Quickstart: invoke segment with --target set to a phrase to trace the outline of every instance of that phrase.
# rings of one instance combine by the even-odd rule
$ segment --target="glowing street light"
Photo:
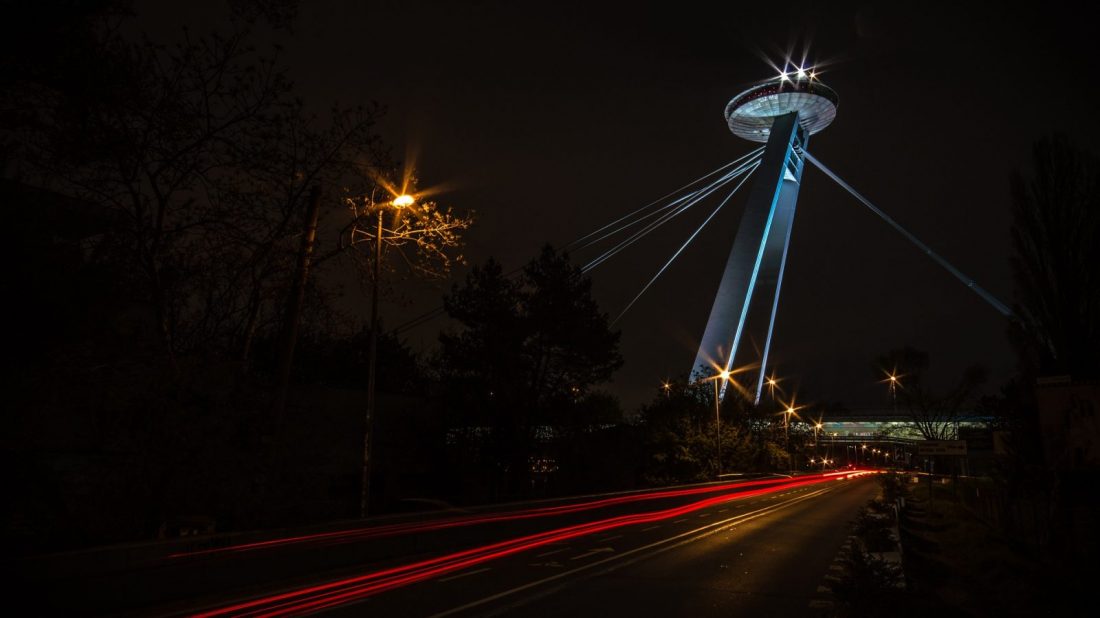
[[[783,392],[781,388],[779,388],[778,384],[780,380],[776,378],[774,372],[769,376],[767,377],[765,383],[768,388],[769,392],[769,396],[774,402],[776,390],[779,390],[782,396]]]
[[[887,377],[879,382],[882,383],[887,383],[892,400],[893,410],[896,415],[896,398],[897,390],[902,386],[900,379],[905,376],[899,375],[896,368],[889,372],[884,372]]]
[[[714,382],[715,392],[714,396],[716,417],[716,430],[717,478],[720,480],[722,472],[721,447],[720,410],[720,403],[719,380],[723,382],[729,382],[731,374],[730,370],[722,370],[715,376],[711,378]]]
[[[446,272],[451,262],[448,251],[461,245],[460,233],[472,224],[472,217],[455,215],[447,211],[440,211],[432,201],[420,203],[413,196],[387,186],[377,188],[368,195],[347,198],[346,202],[354,215],[352,220],[341,235],[341,248],[350,248],[367,243],[373,243],[369,250],[361,253],[371,256],[372,288],[370,323],[368,390],[364,428],[360,512],[362,517],[366,517],[369,503],[370,477],[372,449],[372,422],[376,407],[376,374],[379,321],[378,317],[380,279],[384,248],[390,248],[400,253],[411,266],[416,259],[417,270]],[[393,198],[386,201],[375,200],[377,191],[384,188]],[[388,229],[385,222],[387,212],[393,212],[392,223]],[[415,216],[405,216],[405,209],[413,210],[415,204]]]
[[[375,244],[374,268],[372,286],[369,350],[368,391],[365,424],[361,490],[360,516],[365,518],[368,512],[372,442],[372,425],[376,404],[376,375],[379,286],[383,245],[383,219],[386,203],[375,204],[377,212],[377,230],[374,238]],[[411,195],[401,194],[387,204],[399,210],[414,205],[415,200]]]
[[[803,406],[796,407],[794,404],[794,399],[792,398],[791,402],[787,404],[785,409],[781,413],[783,414],[784,422],[785,446],[787,452],[789,464],[791,460],[789,444],[789,427],[791,415],[792,416],[798,417],[797,410],[802,408]]]

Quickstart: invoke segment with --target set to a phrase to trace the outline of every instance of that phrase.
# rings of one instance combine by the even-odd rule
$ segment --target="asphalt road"
[[[353,616],[437,616],[506,615],[529,616],[682,615],[703,616],[745,611],[754,616],[815,615],[812,610],[826,601],[819,589],[848,533],[848,523],[878,488],[871,476],[813,475],[790,478],[757,479],[449,513],[353,522],[346,526],[257,537],[196,539],[185,545],[158,544],[52,556],[17,566],[23,592],[43,613],[71,615],[152,616],[269,616],[314,613]]]
[[[712,506],[672,520],[622,528],[547,546],[381,594],[329,612],[338,616],[497,616],[552,617],[669,616],[819,616],[832,600],[822,585],[835,570],[834,562],[849,533],[849,524],[861,506],[877,492],[877,482],[864,478],[837,483],[807,486]]]

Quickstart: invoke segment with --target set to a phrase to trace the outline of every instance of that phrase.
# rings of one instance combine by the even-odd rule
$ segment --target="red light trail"
[[[729,490],[782,484],[789,479],[766,479],[768,480],[741,481],[720,485],[660,491],[607,498],[593,501],[480,516],[475,515],[427,522],[417,522],[377,526],[275,539],[233,546],[169,554],[168,559],[195,557],[207,555],[240,553],[298,544],[317,542],[331,543],[350,542],[372,538],[441,530],[450,528],[569,514],[635,502],[687,496],[699,494],[724,492]]]
[[[251,600],[196,614],[196,618],[210,618],[226,616],[273,617],[316,611],[357,601],[382,592],[428,579],[545,545],[626,526],[654,522],[681,516],[707,507],[786,489],[818,484],[831,480],[842,480],[870,473],[866,470],[812,475],[794,481],[785,479],[780,484],[753,490],[715,496],[684,505],[645,513],[625,515],[569,526],[499,542],[409,564]],[[692,490],[678,495],[703,492]]]

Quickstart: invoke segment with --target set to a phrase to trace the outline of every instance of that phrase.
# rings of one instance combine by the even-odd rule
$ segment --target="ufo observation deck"
[[[836,115],[838,96],[832,89],[813,78],[794,79],[783,77],[742,92],[733,98],[726,107],[725,114],[729,128],[734,134],[749,141],[764,142],[768,140],[774,119],[791,112],[799,112],[799,124],[810,135],[820,132],[832,122]]]

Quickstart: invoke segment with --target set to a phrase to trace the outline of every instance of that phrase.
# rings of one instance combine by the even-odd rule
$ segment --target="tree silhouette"
[[[1033,176],[1027,178],[1017,170],[1011,177],[1013,225],[1012,230],[1013,253],[1011,263],[1017,294],[1016,312],[1019,318],[1012,327],[1012,338],[1020,353],[1026,372],[1033,375],[1070,374],[1077,378],[1096,377],[1100,370],[1100,257],[1100,164],[1094,155],[1079,148],[1063,135],[1040,140],[1033,148]]]
[[[455,286],[444,302],[448,314],[460,324],[460,331],[441,334],[442,349],[438,364],[444,396],[455,427],[487,429],[486,457],[504,473],[508,493],[523,492],[530,473],[529,459],[547,439],[545,430],[586,424],[572,414],[579,402],[585,401],[591,387],[609,379],[622,362],[618,349],[619,334],[610,330],[607,317],[591,297],[591,281],[565,256],[547,247],[514,278],[507,277],[493,259],[472,269],[463,286]]]
[[[935,392],[928,384],[929,355],[924,351],[907,346],[902,348],[893,349],[877,359],[873,370],[876,377],[881,380],[884,373],[896,376],[899,382],[894,395],[898,404],[904,407],[911,424],[926,440],[946,440],[955,438],[958,422],[963,418],[966,408],[975,404],[978,387],[984,383],[987,375],[985,369],[976,365],[967,368],[957,382],[945,392]]]

